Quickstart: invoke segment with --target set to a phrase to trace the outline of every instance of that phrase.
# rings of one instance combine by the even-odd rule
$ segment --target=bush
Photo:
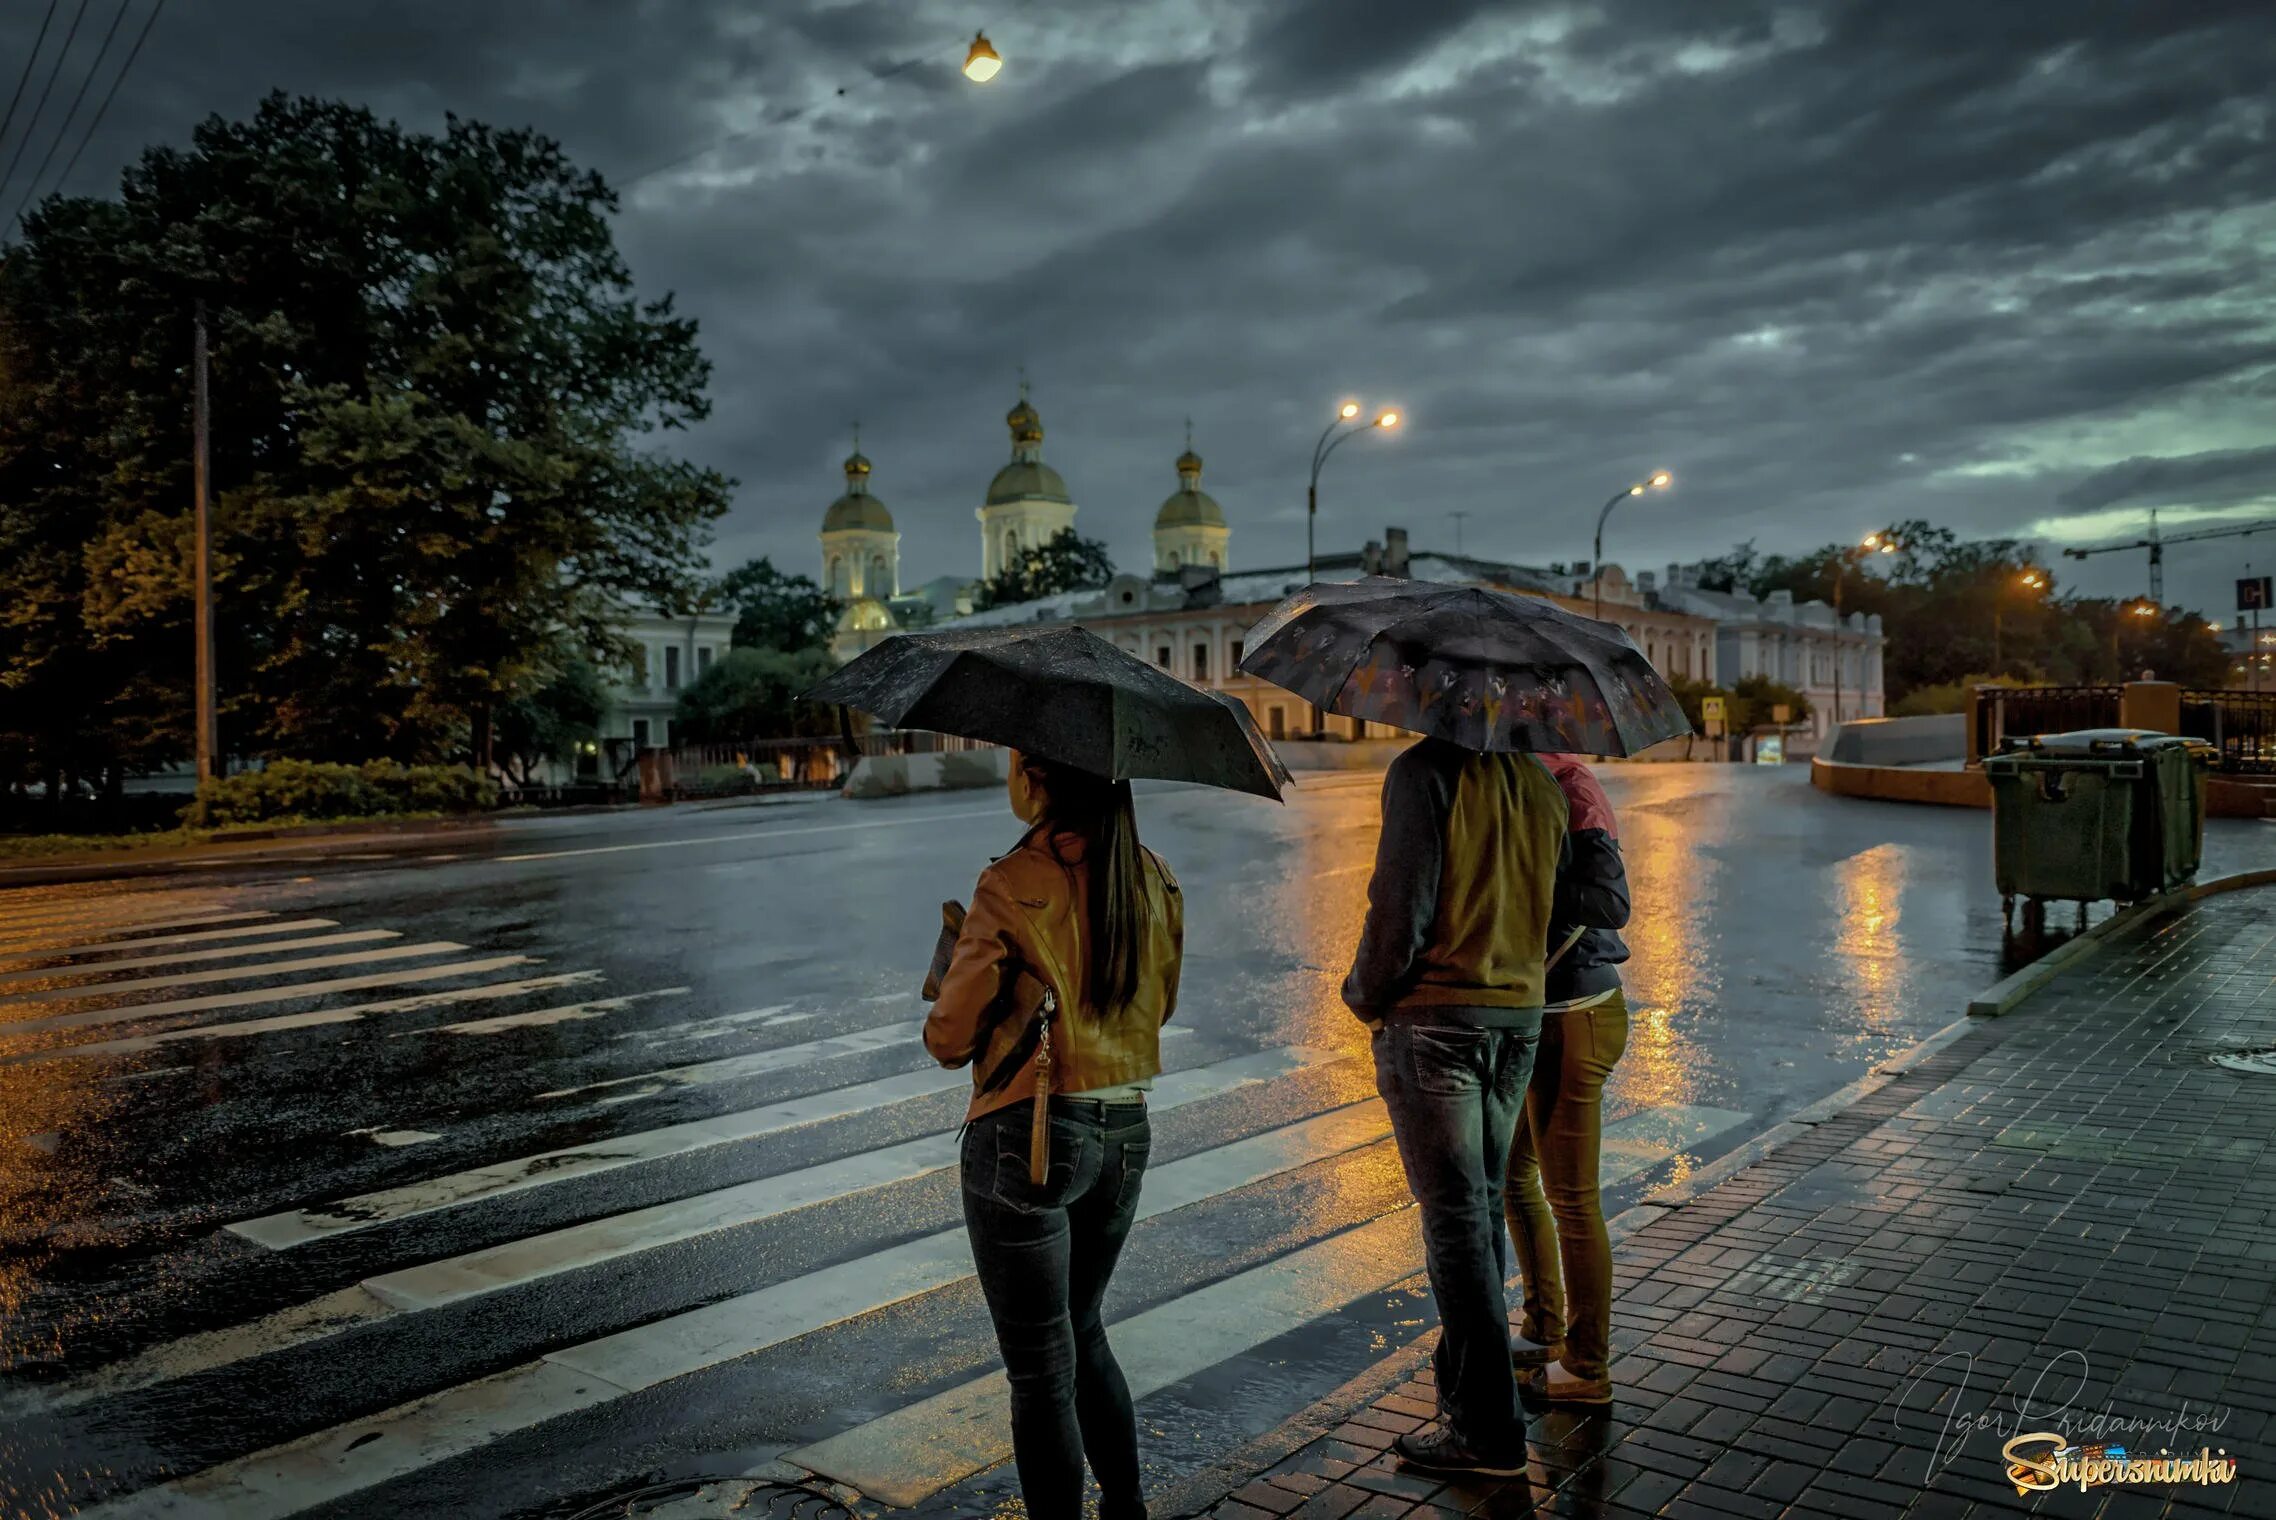
[[[282,759],[252,771],[205,783],[181,816],[186,827],[205,828],[289,819],[317,820],[374,817],[411,813],[460,813],[484,810],[497,803],[495,782],[464,766],[404,766],[387,760],[357,766]]]
[[[1889,706],[1888,715],[1892,717],[1908,717],[1962,713],[1968,710],[1970,689],[1979,686],[2020,686],[2035,683],[2028,680],[2005,676],[1996,677],[1972,675],[1955,682],[1943,683],[1915,688]]]

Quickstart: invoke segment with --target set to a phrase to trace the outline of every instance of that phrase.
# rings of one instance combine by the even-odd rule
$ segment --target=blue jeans
[[[1525,1429],[1512,1368],[1505,1283],[1510,1273],[1510,1245],[1504,1226],[1505,1162],[1522,1107],[1539,1038],[1538,1018],[1529,1029],[1469,1028],[1393,1018],[1372,1034],[1378,1089],[1386,1103],[1403,1166],[1420,1209],[1428,1273],[1443,1326],[1434,1361],[1440,1412],[1462,1443],[1483,1457],[1522,1457]]]
[[[1124,1376],[1108,1344],[1101,1314],[1104,1294],[1135,1217],[1151,1141],[1146,1105],[1061,1096],[1050,1099],[1050,1152],[1045,1181],[1040,1187],[1028,1180],[1032,1104],[1024,1100],[972,1122],[962,1139],[962,1199],[978,1277],[990,1310],[1010,1385],[1014,1454],[1027,1512],[1035,1520],[1076,1520],[1082,1513],[1084,1459],[1101,1487],[1100,1520],[1144,1520],[1133,1405]]]

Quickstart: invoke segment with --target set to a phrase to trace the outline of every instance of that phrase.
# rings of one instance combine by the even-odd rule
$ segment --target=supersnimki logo
[[[2134,1452],[2115,1444],[2080,1445],[2059,1432],[2034,1432],[2015,1436],[2002,1446],[2005,1475],[2020,1496],[2075,1485],[2083,1492],[2095,1487],[2123,1484],[2194,1484],[2208,1486],[2234,1483],[2239,1463],[2223,1451],[2201,1448],[2195,1454],[2175,1454],[2161,1449],[2156,1455]]]

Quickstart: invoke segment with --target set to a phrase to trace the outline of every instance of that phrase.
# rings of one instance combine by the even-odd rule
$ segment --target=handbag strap
[[[1578,942],[1586,932],[1586,926],[1578,926],[1571,930],[1557,950],[1547,958],[1544,967],[1544,972],[1554,967]]]

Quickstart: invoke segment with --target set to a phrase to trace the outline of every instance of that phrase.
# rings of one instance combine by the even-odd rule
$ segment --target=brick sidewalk
[[[2276,1079],[2213,1066],[2216,1050],[2276,1046],[2276,888],[2214,896],[2067,969],[2007,1018],[1984,1022],[1845,1111],[1631,1234],[1619,1250],[1614,1334],[1616,1402],[1608,1416],[1556,1412],[1534,1419],[1529,1480],[1446,1484],[1399,1469],[1385,1448],[1434,1414],[1428,1367],[1215,1504],[1221,1520],[1435,1520],[1457,1516],[1944,1517],[2039,1514],[2084,1518],[2276,1514]],[[2021,1432],[2068,1429],[2082,1445],[2106,1439],[2143,1455],[2208,1447],[2239,1460],[2234,1484],[2105,1486],[2021,1497],[2003,1477],[2002,1443]],[[2218,1417],[2217,1428],[2093,1432],[2084,1421],[2104,1409],[2114,1418]]]

